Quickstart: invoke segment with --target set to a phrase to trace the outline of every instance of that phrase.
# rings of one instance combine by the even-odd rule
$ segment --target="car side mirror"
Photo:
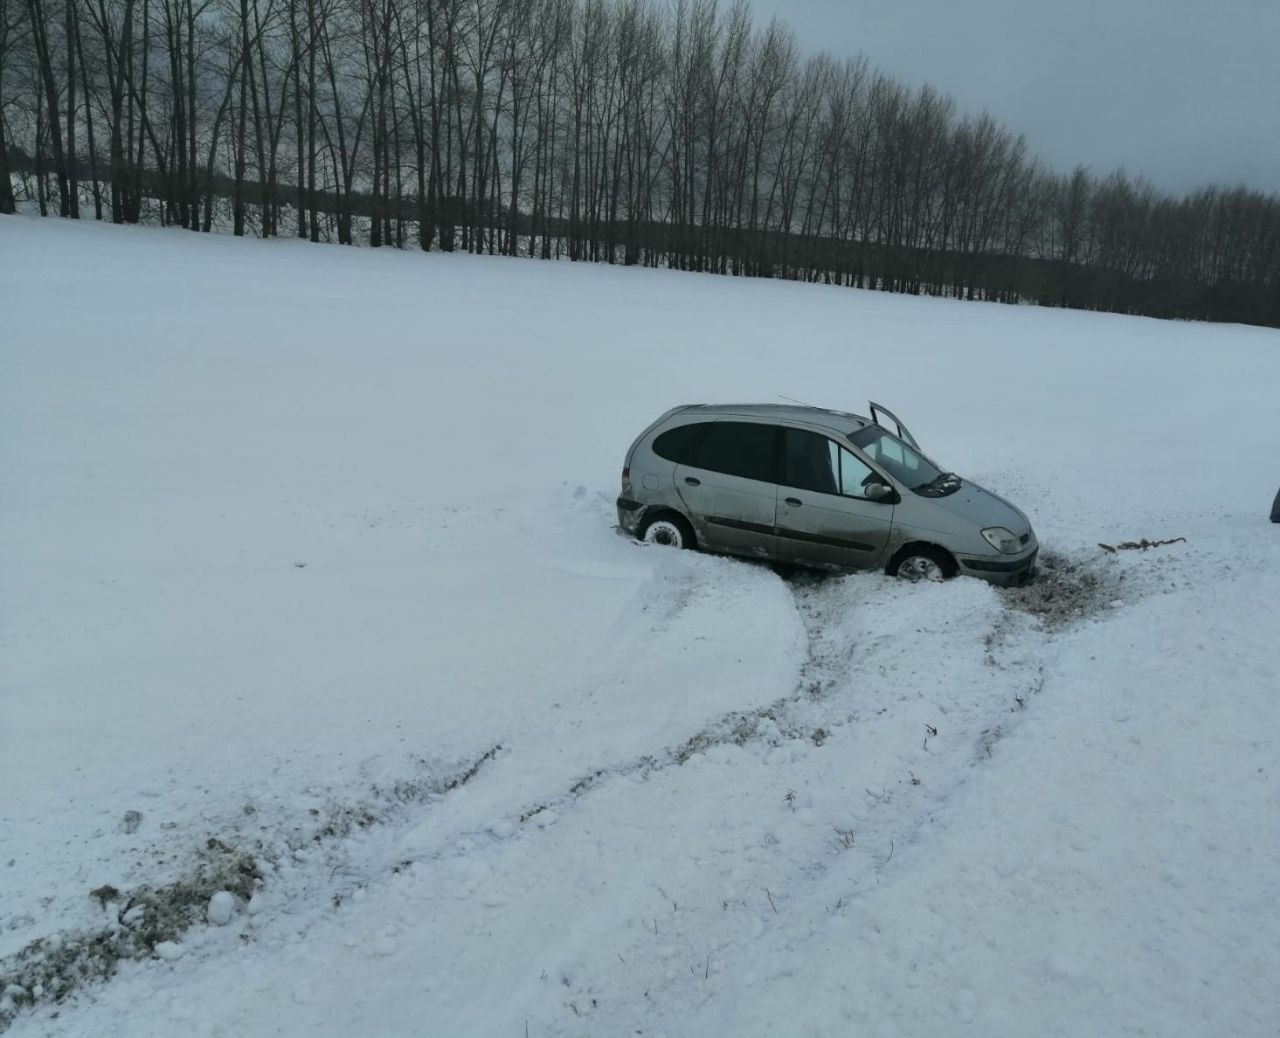
[[[867,499],[872,501],[889,503],[896,498],[896,493],[892,488],[882,483],[870,483],[864,489],[864,493]]]

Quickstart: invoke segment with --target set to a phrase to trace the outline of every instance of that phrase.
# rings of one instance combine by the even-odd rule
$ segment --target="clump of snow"
[[[185,949],[183,945],[179,943],[171,941],[162,941],[155,946],[154,952],[157,957],[166,961],[176,961],[185,955]]]
[[[225,890],[214,893],[209,901],[207,909],[207,919],[212,925],[225,926],[230,922],[234,915],[236,904],[234,895]]]

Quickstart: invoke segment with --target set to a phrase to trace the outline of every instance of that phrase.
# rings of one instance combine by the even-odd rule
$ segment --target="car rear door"
[[[895,498],[872,502],[863,495],[866,484],[887,482],[849,450],[830,437],[808,430],[785,428],[783,434],[775,528],[777,557],[806,564],[847,568],[875,568],[883,563],[891,532]]]
[[[701,545],[708,549],[764,557],[774,550],[773,530],[777,503],[777,463],[780,429],[768,423],[718,419],[708,424],[687,458],[677,465],[674,475],[678,492],[695,527]]]

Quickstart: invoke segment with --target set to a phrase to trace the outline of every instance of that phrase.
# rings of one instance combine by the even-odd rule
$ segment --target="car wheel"
[[[898,562],[893,572],[897,577],[915,582],[927,581],[938,582],[951,578],[957,573],[954,561],[942,550],[927,546],[909,549]]]
[[[692,548],[695,542],[692,527],[681,517],[670,514],[663,514],[646,523],[640,538],[646,543],[681,548]]]

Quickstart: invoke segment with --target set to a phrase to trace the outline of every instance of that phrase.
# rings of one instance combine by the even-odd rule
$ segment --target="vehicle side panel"
[[[676,465],[675,486],[685,506],[684,513],[691,518],[700,543],[708,549],[768,558],[774,548],[773,531],[776,507],[776,484],[726,474],[686,465]]]
[[[779,485],[776,524],[776,551],[780,559],[804,564],[845,569],[875,568],[883,565],[892,531],[894,505],[820,493]]]

